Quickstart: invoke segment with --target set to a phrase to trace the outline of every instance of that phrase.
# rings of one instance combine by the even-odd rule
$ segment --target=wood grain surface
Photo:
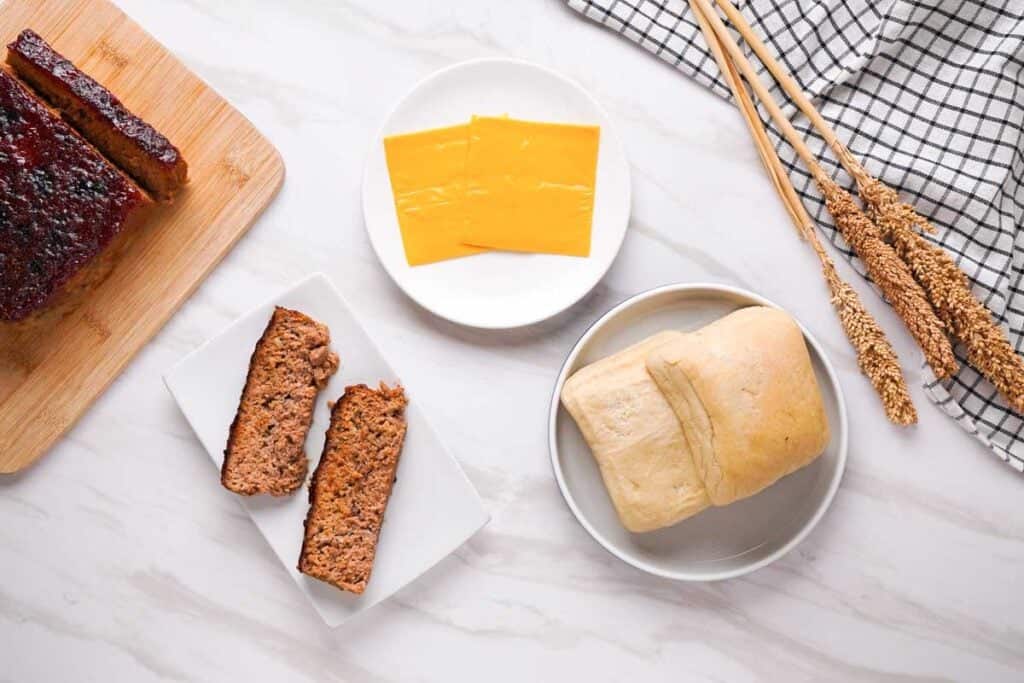
[[[189,185],[173,204],[161,207],[141,228],[123,237],[109,268],[98,271],[94,282],[62,300],[39,318],[16,324],[0,324],[0,473],[16,472],[36,460],[76,421],[200,283],[272,199],[283,181],[284,167],[278,152],[246,119],[115,6],[104,0],[6,0],[0,7],[0,38],[5,46],[24,28],[32,28],[66,57],[117,95],[128,108],[160,130],[181,150],[189,165]]]

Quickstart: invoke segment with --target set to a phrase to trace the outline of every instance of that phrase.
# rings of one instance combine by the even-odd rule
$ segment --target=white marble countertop
[[[28,472],[0,480],[0,681],[114,680],[295,681],[344,680],[815,680],[1019,680],[1024,666],[1024,547],[1023,480],[929,404],[910,371],[922,423],[904,432],[888,425],[832,313],[812,253],[800,243],[763,174],[739,116],[723,103],[646,53],[566,9],[560,0],[279,2],[267,0],[119,0],[124,9],[251,118],[282,152],[289,173],[280,196],[223,263],[60,444]],[[567,350],[588,324],[621,298],[658,284],[698,280],[726,282],[756,290],[793,311],[827,346],[848,398],[852,431],[848,471],[832,508],[806,542],[778,563],[746,578],[710,585],[680,585],[644,575],[607,555],[572,518],[551,477],[544,424],[551,385]],[[233,497],[221,488],[210,462],[160,381],[162,371],[241,314],[311,271],[327,272],[354,307],[477,487],[493,519],[483,532],[397,596],[335,631],[323,625]],[[359,192],[363,159],[384,113],[417,79],[456,61],[499,54],[533,60],[579,81],[611,112],[633,165],[634,215],[623,250],[608,276],[586,300],[555,320],[513,333],[476,332],[441,322],[406,300],[378,266],[363,229]],[[896,319],[859,280],[858,286],[907,361],[917,356]]]

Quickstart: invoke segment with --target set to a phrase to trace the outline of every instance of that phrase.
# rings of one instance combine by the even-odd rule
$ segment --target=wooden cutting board
[[[0,325],[0,473],[16,472],[36,460],[74,423],[203,280],[275,195],[284,178],[284,167],[278,152],[249,122],[142,29],[106,0],[6,0],[0,7],[0,38],[5,46],[24,28],[31,28],[84,71],[110,89],[131,110],[162,132],[181,150],[189,165],[190,186],[172,205],[163,208],[127,240],[108,275],[92,288],[29,325]]]

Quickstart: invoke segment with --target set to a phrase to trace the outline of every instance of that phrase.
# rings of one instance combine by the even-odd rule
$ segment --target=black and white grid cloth
[[[1019,231],[1024,203],[1024,2],[1018,0],[744,0],[737,6],[869,172],[896,189],[940,230],[937,238],[972,279],[974,290],[998,318],[1019,353],[1024,343],[1024,231]],[[685,0],[567,0],[573,9],[634,41],[727,99],[732,99]],[[966,364],[954,378],[940,384],[922,361],[927,396],[1016,470],[1024,472],[1024,418],[1008,408],[986,380]],[[864,269],[837,234],[814,184],[787,144],[769,127],[777,150],[807,208],[832,241],[863,275]],[[842,173],[809,122],[790,105],[786,110],[828,172],[851,190],[854,183]],[[751,59],[780,103],[787,99],[758,60]],[[956,349],[959,360],[966,360],[962,348]]]

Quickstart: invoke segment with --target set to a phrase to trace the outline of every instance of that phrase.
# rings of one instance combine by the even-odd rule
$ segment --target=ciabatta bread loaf
[[[646,368],[678,417],[708,495],[714,505],[724,505],[759,492],[782,477],[808,464],[824,450],[829,440],[829,428],[823,402],[801,330],[790,316],[771,307],[748,307],[735,312],[691,334],[679,335],[647,353]]]
[[[612,502],[624,527],[632,532],[645,532],[672,525],[705,509],[709,502],[697,473],[683,433],[672,409],[645,370],[644,359],[651,350],[684,336],[677,332],[662,332],[615,354],[580,369],[566,381],[561,394],[563,404],[575,420],[597,463]]]

